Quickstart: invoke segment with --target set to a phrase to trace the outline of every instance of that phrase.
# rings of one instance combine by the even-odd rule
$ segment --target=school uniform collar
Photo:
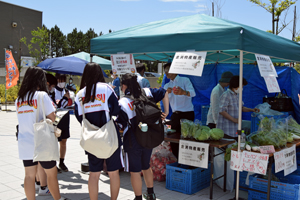
[[[56,90],[60,91],[61,93],[63,90],[64,89],[57,86],[55,86]]]

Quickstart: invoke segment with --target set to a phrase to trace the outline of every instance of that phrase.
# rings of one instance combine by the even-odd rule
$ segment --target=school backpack
[[[158,146],[160,144],[161,144],[164,139],[164,127],[162,123],[161,114],[162,114],[161,110],[157,106],[153,97],[147,97],[145,92],[142,88],[142,94],[140,98],[138,99],[134,99],[133,96],[129,95],[125,95],[125,97],[130,98],[128,99],[134,100],[133,105],[135,109],[136,115],[137,126],[135,127],[130,127],[132,128],[136,138],[137,142],[143,147],[151,149]],[[140,129],[139,125],[140,123],[144,123],[147,124],[148,128],[149,129],[145,132]]]

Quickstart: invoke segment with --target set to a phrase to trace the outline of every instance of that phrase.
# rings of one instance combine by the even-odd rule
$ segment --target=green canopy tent
[[[213,17],[201,14],[194,15],[152,22],[128,28],[98,37],[91,40],[91,53],[107,56],[121,52],[128,54],[133,54],[135,59],[142,60],[148,60],[167,61],[174,56],[176,52],[191,50],[200,51],[207,51],[206,63],[240,63],[240,85],[242,85],[243,69],[243,63],[254,63],[256,59],[254,54],[261,54],[269,56],[273,62],[293,62],[300,61],[300,44],[279,36],[245,25],[226,20]],[[240,151],[240,137],[242,117],[242,87],[240,87],[239,95],[238,142],[238,148]],[[237,172],[236,191],[236,199],[239,199],[239,172]],[[270,189],[268,186],[268,192],[267,199],[270,199]],[[212,199],[212,192],[210,196]]]
[[[100,65],[103,71],[104,70],[111,70],[111,61],[100,57],[98,56],[93,56],[92,58],[92,62],[94,62]],[[78,53],[77,53],[69,55],[67,56],[71,56],[79,58],[83,60],[85,60],[89,62],[91,61],[90,58],[90,54],[85,52],[80,52]]]

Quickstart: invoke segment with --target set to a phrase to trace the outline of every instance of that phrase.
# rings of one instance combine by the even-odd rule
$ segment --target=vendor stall
[[[279,36],[275,35],[241,24],[226,20],[204,15],[197,14],[190,16],[153,22],[133,27],[95,38],[91,40],[91,52],[99,55],[103,55],[107,56],[121,52],[128,54],[133,54],[136,60],[168,61],[177,52],[190,50],[207,52],[205,63],[240,63],[239,67],[240,85],[242,85],[243,71],[245,67],[242,63],[253,63],[256,61],[255,54],[269,55],[273,62],[292,62],[299,61],[300,44]],[[242,114],[242,87],[240,87],[239,104],[238,133],[241,134]],[[237,183],[236,194],[236,198],[238,199],[239,186]],[[237,182],[239,182],[239,173],[237,173]]]

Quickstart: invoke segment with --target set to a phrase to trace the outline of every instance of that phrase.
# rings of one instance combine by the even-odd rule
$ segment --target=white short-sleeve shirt
[[[19,158],[22,160],[31,160],[33,159],[34,147],[34,131],[33,124],[36,123],[36,117],[37,107],[40,106],[40,102],[38,102],[38,94],[41,93],[43,98],[44,104],[44,108],[45,114],[46,116],[50,114],[55,111],[55,109],[52,101],[46,92],[41,92],[37,91],[34,95],[30,106],[27,101],[27,94],[23,102],[22,101],[17,99],[15,102],[17,116],[19,124],[18,145],[19,154]],[[38,115],[38,119],[39,121],[43,119],[43,113],[41,108],[40,111]]]

